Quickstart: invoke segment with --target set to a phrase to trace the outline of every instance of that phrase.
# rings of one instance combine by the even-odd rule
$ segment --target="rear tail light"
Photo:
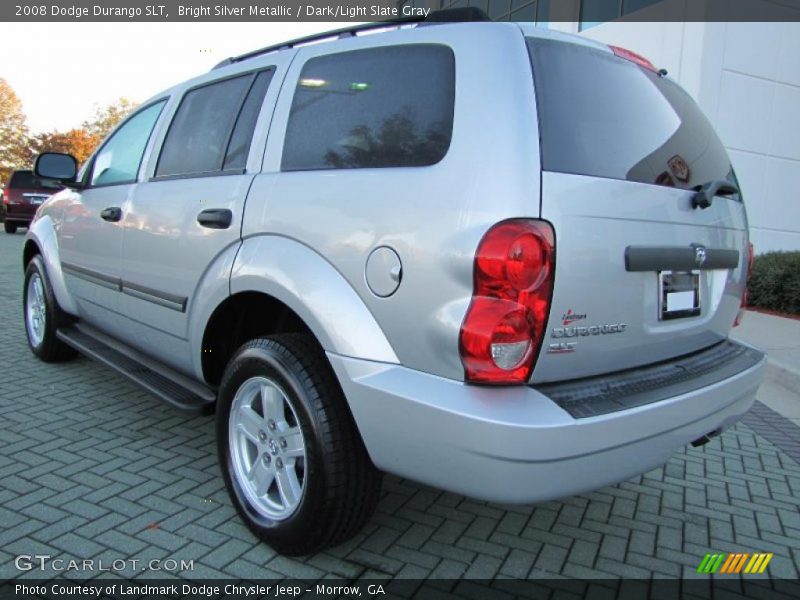
[[[9,189],[4,189],[2,194],[3,198],[3,204],[7,206],[9,203]]]
[[[742,296],[739,310],[734,322],[733,327],[739,326],[742,322],[748,302],[748,283],[753,271],[754,263],[754,247],[752,243],[749,243],[748,254],[747,272],[745,276],[745,287]]]
[[[638,65],[655,73],[660,72],[651,61],[636,53],[627,49],[616,46],[610,45],[608,46],[616,56],[631,61]]]
[[[555,260],[555,239],[552,226],[545,221],[517,219],[503,222],[494,226],[483,236],[476,253],[474,265],[474,288],[472,300],[461,328],[460,337],[460,354],[467,382],[494,384],[524,383],[530,378],[544,335],[552,295]]]

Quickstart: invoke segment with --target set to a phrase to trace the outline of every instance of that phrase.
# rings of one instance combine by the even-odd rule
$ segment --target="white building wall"
[[[667,68],[671,76],[693,95],[714,124],[731,157],[742,186],[750,220],[751,238],[758,253],[774,250],[800,250],[800,22],[756,23],[618,23],[611,22],[589,29],[581,35],[627,48],[646,57],[659,67]],[[577,24],[557,24],[559,29],[577,31]]]

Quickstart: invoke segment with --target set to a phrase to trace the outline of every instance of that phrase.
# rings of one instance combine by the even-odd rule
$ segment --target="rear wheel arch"
[[[274,297],[291,308],[308,327],[326,351],[366,360],[397,364],[399,360],[385,333],[367,305],[351,283],[333,263],[315,249],[296,240],[282,236],[265,234],[246,238],[237,252],[230,274],[229,292],[233,294],[255,291]]]
[[[331,375],[338,381],[338,376],[325,355],[323,344],[313,330],[292,308],[273,296],[262,292],[248,291],[230,296],[218,305],[207,322],[203,336],[201,362],[203,377],[206,383],[216,388],[222,383],[226,371],[232,359],[243,346],[255,340],[278,336],[287,336],[304,337],[311,353],[320,356],[330,370]],[[345,404],[349,419],[354,419],[347,400]],[[358,430],[359,439],[364,442]]]
[[[261,292],[249,291],[238,293],[228,297],[215,308],[204,328],[201,351],[201,361],[203,376],[206,382],[214,386],[219,385],[226,366],[233,355],[242,345],[253,339],[281,333],[301,333],[313,335],[311,328],[287,305],[273,296]]]

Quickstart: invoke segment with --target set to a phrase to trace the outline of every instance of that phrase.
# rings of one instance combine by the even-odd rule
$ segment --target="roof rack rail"
[[[295,39],[277,44],[225,59],[213,67],[212,70],[220,68],[270,53],[293,48],[298,46],[326,40],[339,39],[358,36],[358,33],[384,29],[396,30],[408,25],[435,25],[456,22],[481,21],[490,21],[489,17],[482,10],[474,8],[457,8],[431,12],[427,17],[413,17],[391,21],[384,21],[334,30]]]

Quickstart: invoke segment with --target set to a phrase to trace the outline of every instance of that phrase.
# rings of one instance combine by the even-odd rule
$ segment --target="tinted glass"
[[[622,12],[623,16],[648,7],[652,5],[656,4],[662,0],[623,0]]]
[[[529,40],[534,72],[538,105],[543,170],[565,172],[687,188],[691,188],[715,179],[726,179],[731,171],[730,161],[722,144],[709,122],[689,95],[674,83],[631,62],[602,51],[568,43],[543,40]]]
[[[42,179],[34,176],[32,171],[15,171],[9,179],[8,188],[21,188],[34,189],[38,188],[57,189],[60,187],[57,182],[47,179]]]
[[[353,51],[311,59],[304,66],[296,90],[288,123],[282,165],[283,170],[424,166],[434,164],[443,158],[449,146],[452,133],[455,79],[454,56],[449,48],[439,45],[418,44]]]
[[[242,76],[210,84],[190,91],[185,95],[171,124],[163,145],[155,176],[168,176],[207,173],[220,171],[233,127],[246,93],[252,81],[252,74]]]
[[[92,167],[91,185],[107,185],[121,183],[132,182],[136,180],[144,151],[152,131],[165,102],[162,101],[145,108],[127,120],[107,141],[95,157]]]
[[[256,121],[265,95],[273,74],[273,71],[265,71],[258,74],[250,90],[238,117],[229,143],[223,170],[244,169]]]
[[[622,0],[582,0],[580,10],[581,30],[587,29],[591,27],[620,17],[622,13]]]
[[[491,19],[495,19],[506,16],[510,10],[511,0],[492,0],[489,4],[487,14]]]

